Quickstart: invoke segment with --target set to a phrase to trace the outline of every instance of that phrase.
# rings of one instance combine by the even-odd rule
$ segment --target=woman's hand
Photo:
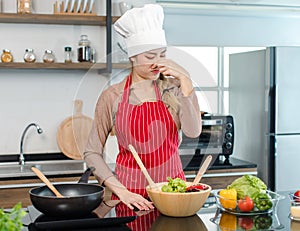
[[[165,76],[171,76],[179,80],[180,82],[182,92],[184,96],[189,96],[193,89],[193,85],[188,72],[181,66],[177,64],[177,63],[170,59],[160,59],[157,63],[152,66],[156,66],[157,69],[158,67],[159,72]]]
[[[149,201],[140,195],[129,191],[126,189],[119,193],[118,196],[123,203],[133,210],[135,207],[140,210],[142,211],[146,211],[152,209],[154,209],[153,203]]]

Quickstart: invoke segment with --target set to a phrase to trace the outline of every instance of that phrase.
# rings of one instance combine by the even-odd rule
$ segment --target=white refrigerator
[[[277,191],[291,191],[296,189],[300,189],[300,93],[300,47],[271,47],[264,50],[234,54],[230,55],[230,60],[229,111],[235,117],[236,139],[234,155],[239,158],[251,161],[258,164],[258,176],[262,178],[267,184],[269,189]]]

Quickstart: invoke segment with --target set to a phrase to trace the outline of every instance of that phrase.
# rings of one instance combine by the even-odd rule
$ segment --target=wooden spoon
[[[156,185],[150,176],[145,167],[134,147],[130,144],[128,146],[134,157],[141,170],[145,176],[150,186],[150,188],[154,187]]]
[[[199,183],[202,178],[203,175],[206,171],[212,159],[212,156],[210,155],[208,155],[200,168],[193,182],[193,185],[195,185]]]
[[[31,170],[43,181],[54,194],[58,197],[65,197],[60,193],[58,191],[53,185],[40,170],[35,167],[32,167]]]

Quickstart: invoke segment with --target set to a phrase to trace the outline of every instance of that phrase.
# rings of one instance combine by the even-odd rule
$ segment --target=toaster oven
[[[232,115],[223,115],[203,114],[202,117],[202,131],[200,135],[195,138],[191,138],[186,136],[182,133],[182,141],[179,148],[181,153],[186,151],[190,152],[193,150],[194,153],[201,154],[216,154],[223,155],[227,158],[233,153],[234,143],[234,123]]]

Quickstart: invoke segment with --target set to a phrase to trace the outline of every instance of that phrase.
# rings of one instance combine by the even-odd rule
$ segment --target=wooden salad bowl
[[[160,188],[168,182],[163,182],[159,183],[156,183],[154,187],[149,185],[145,188],[151,200],[160,213],[168,216],[175,217],[186,217],[194,215],[199,211],[209,196],[212,189],[210,185],[202,184],[207,186],[208,189],[195,192],[176,193],[172,192],[162,192]],[[187,187],[192,185],[194,182],[186,182]]]

